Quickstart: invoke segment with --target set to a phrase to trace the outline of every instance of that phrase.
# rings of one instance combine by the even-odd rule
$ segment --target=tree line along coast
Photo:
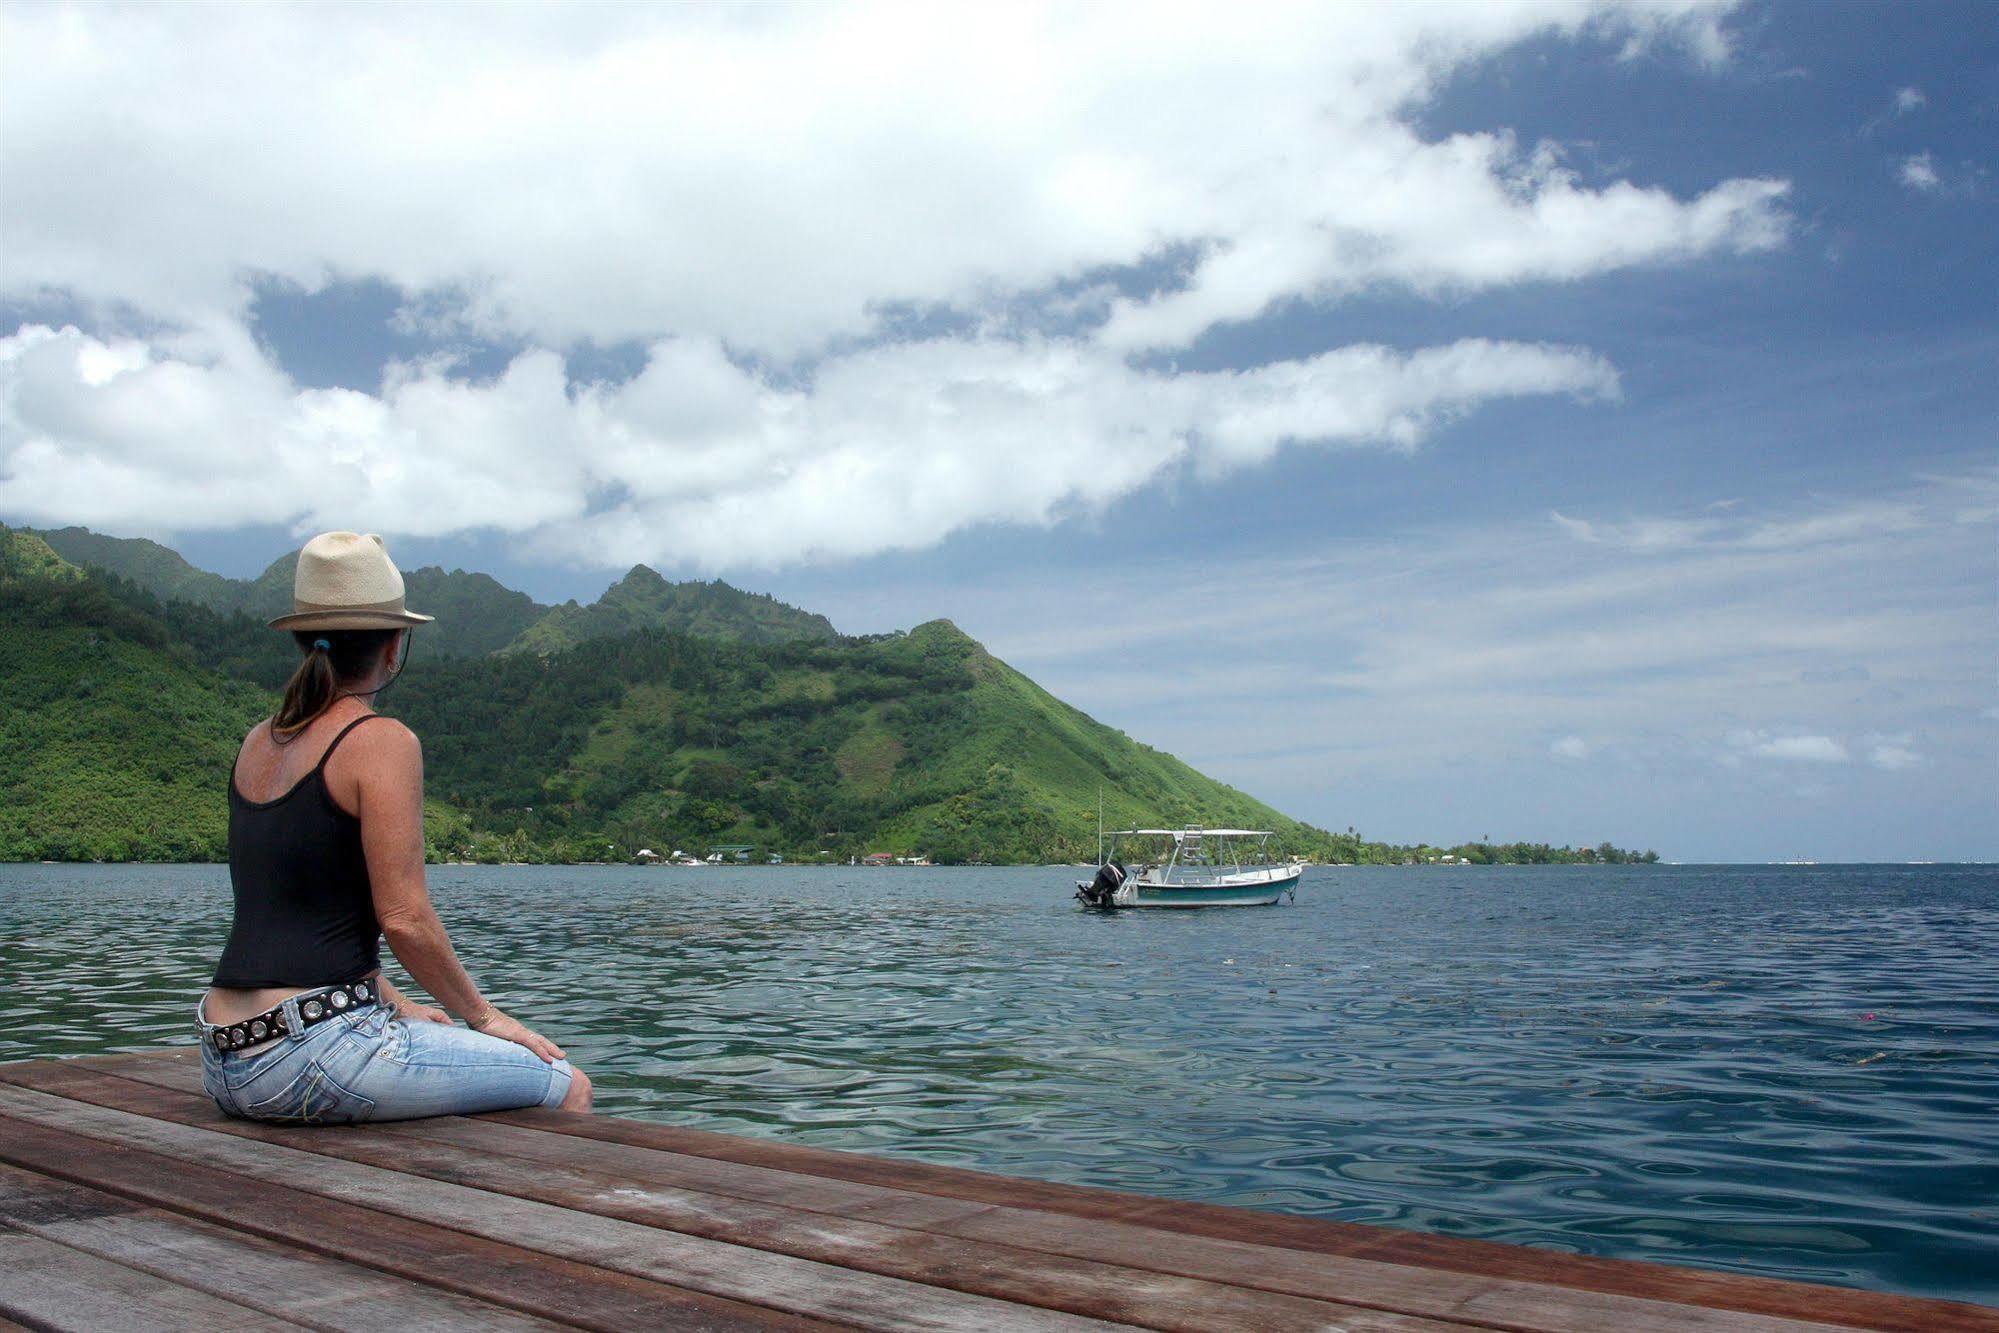
[[[841,636],[824,617],[718,582],[672,582],[640,565],[593,603],[545,606],[483,574],[427,568],[407,574],[410,603],[440,617],[383,703],[423,737],[428,779],[426,849],[437,862],[629,862],[644,848],[748,846],[792,864],[920,854],[939,864],[1079,862],[1094,856],[1099,793],[1108,822],[1230,824],[1273,829],[1283,854],[1326,863],[1458,865],[1651,862],[1657,853],[1521,842],[1438,847],[1394,845],[1304,824],[1060,702],[943,619],[895,635]],[[290,606],[291,557],[244,581],[197,569],[165,546],[72,528],[46,532],[0,527],[0,860],[207,861],[226,857],[226,780],[240,735],[269,711],[297,653],[263,621]]]

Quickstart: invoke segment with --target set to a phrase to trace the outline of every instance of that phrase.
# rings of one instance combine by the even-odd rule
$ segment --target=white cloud
[[[1913,738],[1908,732],[1894,735],[1872,735],[1866,738],[1868,743],[1867,760],[1874,767],[1890,772],[1899,772],[1920,766],[1923,761],[1922,755],[1912,748]]]
[[[1758,758],[1814,763],[1845,763],[1850,757],[1846,745],[1825,735],[1799,734],[1772,736],[1758,732],[1737,732],[1729,737],[1730,744]]]
[[[1529,38],[1724,62],[1726,0],[1539,0],[1467,7],[1314,5],[1242,15],[1228,7],[994,6],[423,8],[0,7],[1,297],[72,300],[100,323],[99,336],[24,328],[5,344],[0,510],[31,520],[159,532],[263,523],[356,526],[412,536],[499,529],[543,554],[592,563],[769,564],[925,545],[973,523],[1049,521],[1096,508],[1180,467],[1210,475],[1257,464],[1293,442],[1408,449],[1485,402],[1521,394],[1615,397],[1616,373],[1588,350],[1466,339],[1414,350],[1348,345],[1307,359],[1203,373],[1132,366],[1131,351],[1181,348],[1217,323],[1387,285],[1433,296],[1767,248],[1785,240],[1782,181],[1721,179],[1683,197],[1635,180],[1586,181],[1550,142],[1524,147],[1502,130],[1424,139],[1419,116],[1440,82]],[[253,284],[379,278],[405,294],[407,327],[464,328],[526,348],[490,383],[466,383],[443,361],[393,367],[376,393],[291,385],[248,332]],[[582,340],[648,348],[644,371],[624,385],[565,384],[562,353]],[[912,341],[895,334],[908,311],[937,312],[953,333]]]
[[[1550,755],[1557,758],[1576,760],[1586,759],[1591,751],[1591,747],[1581,736],[1568,735],[1555,740],[1549,747]]]
[[[1736,544],[1750,550],[1785,550],[1846,541],[1864,537],[1889,537],[1917,529],[1925,520],[1919,505],[1904,501],[1862,501],[1800,517],[1773,519],[1752,524],[1739,534]]]
[[[58,291],[178,324],[242,311],[248,276],[274,274],[313,288],[336,276],[378,276],[477,325],[551,347],[681,335],[786,358],[874,328],[883,307],[949,305],[981,316],[1044,298],[1050,287],[1185,251],[1197,257],[1184,289],[1115,304],[1107,335],[1113,346],[1173,346],[1288,297],[1324,299],[1382,282],[1441,293],[1766,247],[1784,239],[1781,181],[1724,179],[1684,199],[1638,181],[1584,182],[1549,144],[1525,149],[1499,130],[1425,141],[1414,118],[1441,80],[1530,37],[1684,50],[1710,65],[1727,57],[1720,0],[1547,0],[1478,7],[1303,5],[1243,15],[1232,7],[876,5],[783,7],[33,7],[0,9],[0,168],[7,296]]]
[[[1711,520],[1690,520],[1663,518],[1648,518],[1619,523],[1607,523],[1576,518],[1551,510],[1550,517],[1559,529],[1580,541],[1598,545],[1609,545],[1634,552],[1658,552],[1679,550],[1695,544],[1710,534],[1719,530],[1719,524]]]
[[[1898,178],[1905,187],[1924,192],[1935,192],[1942,188],[1942,181],[1930,153],[1924,152],[1903,158],[1898,169]]]
[[[1781,181],[1730,181],[1689,202],[1622,182],[1600,190],[1585,189],[1547,146],[1524,155],[1507,135],[1462,135],[1428,149],[1410,136],[1402,142],[1328,166],[1311,186],[1282,183],[1285,202],[1236,193],[1213,203],[1214,227],[1227,239],[1208,248],[1183,289],[1150,299],[1117,301],[1102,337],[1127,349],[1183,346],[1217,323],[1251,319],[1286,298],[1330,300],[1375,283],[1395,283],[1424,293],[1443,294],[1534,280],[1570,280],[1632,264],[1680,259],[1716,251],[1749,252],[1781,245],[1786,225],[1776,205],[1788,188]]]
[[[643,371],[622,385],[569,386],[555,353],[528,351],[489,384],[451,379],[438,364],[397,367],[379,394],[295,388],[239,335],[199,362],[145,344],[32,326],[0,341],[0,509],[40,523],[77,522],[113,530],[151,527],[165,515],[181,530],[280,522],[300,530],[353,525],[414,536],[497,529],[573,562],[620,567],[640,560],[713,566],[767,565],[925,546],[976,522],[1042,523],[1105,505],[1181,466],[1216,475],[1259,463],[1287,444],[1406,448],[1483,401],[1524,394],[1611,395],[1617,377],[1598,357],[1571,349],[1469,340],[1406,354],[1364,345],[1238,372],[1152,373],[1086,341],[947,339],[877,346],[822,360],[807,385],[782,386],[737,366],[713,340],[679,339],[655,344]]]
[[[1917,766],[1921,761],[1921,755],[1905,746],[1889,745],[1877,745],[1869,751],[1869,760],[1873,765],[1886,771],[1899,771]]]
[[[1900,118],[1910,115],[1924,107],[1928,99],[1920,87],[1906,86],[1896,90],[1887,108],[1861,125],[1860,130],[1861,137],[1871,137],[1885,125]]]
[[[1578,541],[1639,553],[1673,553],[1696,549],[1755,551],[1782,551],[1843,542],[1862,537],[1885,536],[1912,531],[1927,521],[1918,505],[1907,501],[1856,502],[1835,508],[1792,516],[1758,518],[1734,512],[1739,502],[1729,501],[1705,506],[1710,515],[1719,510],[1725,516],[1692,518],[1649,516],[1618,521],[1583,519],[1552,510],[1549,516],[1558,529]]]

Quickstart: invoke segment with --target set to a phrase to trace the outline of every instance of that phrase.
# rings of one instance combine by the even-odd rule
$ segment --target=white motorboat
[[[1272,831],[1190,826],[1178,829],[1130,829],[1105,832],[1109,847],[1100,853],[1097,875],[1091,880],[1077,882],[1076,898],[1089,906],[1099,908],[1269,905],[1295,895],[1303,865],[1292,859],[1273,859],[1267,850]],[[1119,857],[1120,849],[1140,857],[1134,869]]]

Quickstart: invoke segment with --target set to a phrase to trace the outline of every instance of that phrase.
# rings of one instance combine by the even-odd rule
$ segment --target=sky
[[[401,563],[482,569],[545,600],[593,597],[634,563],[772,592],[864,633],[948,617],[1065,700],[1305,820],[1387,839],[1612,841],[1683,860],[1999,860],[1999,14],[1990,5],[1523,1],[1474,5],[266,7],[10,5],[0,9],[0,521],[158,538],[207,568],[245,576],[323,528],[382,532]]]

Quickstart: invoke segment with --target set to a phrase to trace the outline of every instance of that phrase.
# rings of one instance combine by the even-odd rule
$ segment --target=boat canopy
[[[1271,836],[1272,830],[1257,830],[1193,827],[1180,829],[1144,829],[1104,830],[1104,836],[1165,836],[1181,839],[1188,837],[1262,837]]]

